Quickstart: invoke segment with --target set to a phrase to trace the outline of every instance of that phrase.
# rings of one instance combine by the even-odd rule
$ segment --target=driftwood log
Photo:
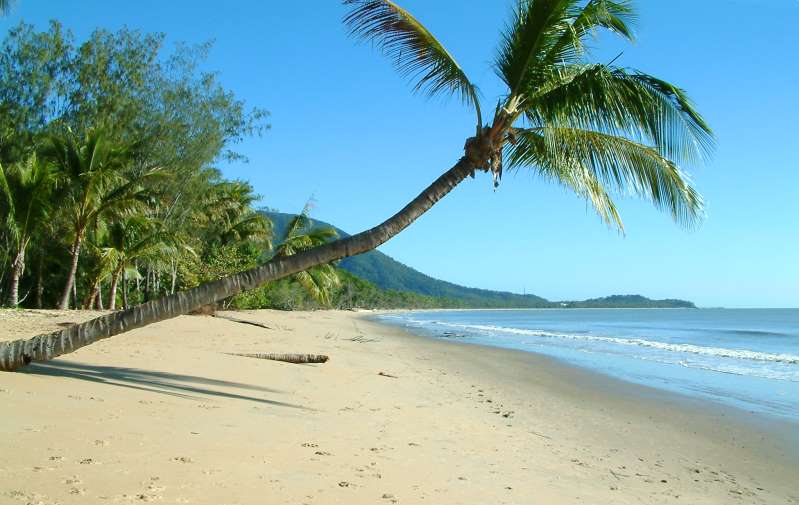
[[[284,354],[268,353],[264,354],[256,353],[229,353],[230,355],[286,362],[295,364],[314,363],[326,363],[330,358],[326,355],[300,354]]]
[[[271,327],[265,324],[253,321],[226,316],[221,315],[217,313],[211,316],[217,318],[227,320],[233,322],[250,325],[267,329],[272,329]]]

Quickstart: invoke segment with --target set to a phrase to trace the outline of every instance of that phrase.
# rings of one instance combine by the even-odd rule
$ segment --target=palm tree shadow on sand
[[[214,397],[248,401],[275,406],[293,408],[308,409],[304,406],[243,394],[216,390],[203,386],[214,386],[266,393],[282,394],[282,391],[254,385],[195,376],[131,368],[93,365],[82,363],[55,360],[47,363],[34,363],[20,372],[26,374],[46,376],[62,377],[133,389],[199,401],[207,397]]]

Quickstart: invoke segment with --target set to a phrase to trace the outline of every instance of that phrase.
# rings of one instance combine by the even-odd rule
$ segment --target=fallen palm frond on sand
[[[268,353],[264,354],[258,353],[228,353],[228,355],[270,360],[279,361],[297,364],[314,363],[326,363],[330,358],[326,355],[302,354],[284,354]]]

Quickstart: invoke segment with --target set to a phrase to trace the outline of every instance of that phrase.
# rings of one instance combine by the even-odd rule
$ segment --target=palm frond
[[[526,104],[526,117],[532,126],[550,125],[579,128],[628,137],[639,142],[653,144],[662,155],[678,163],[692,163],[708,159],[713,150],[714,144],[712,132],[706,122],[696,110],[684,91],[664,81],[638,71],[608,67],[604,65],[574,65],[562,69],[551,75]]]
[[[703,217],[703,201],[692,185],[688,177],[670,160],[664,157],[657,149],[620,137],[601,132],[573,128],[548,126],[517,131],[516,143],[509,148],[508,159],[512,167],[530,166],[574,189],[583,196],[588,196],[604,221],[622,226],[614,205],[607,194],[608,190],[624,194],[631,194],[648,199],[658,208],[669,212],[675,221],[686,226],[696,225]]]
[[[605,29],[629,40],[635,40],[631,26],[636,17],[629,0],[614,1],[610,0],[591,0],[586,4],[572,6],[568,13],[568,17],[572,19],[569,28],[564,30],[557,42],[550,48],[545,58],[547,63],[559,63],[570,62],[584,53],[584,46],[583,39],[589,34],[595,32],[597,28]]]
[[[420,22],[407,11],[390,0],[344,0],[344,4],[352,8],[343,19],[353,36],[370,41],[390,58],[400,73],[414,82],[414,90],[432,96],[443,94],[457,95],[467,105],[475,107],[479,127],[482,123],[478,92],[463,70],[448,51],[444,47]]]
[[[558,42],[566,31],[570,30],[569,16],[571,8],[577,0],[518,0],[509,23],[502,35],[502,40],[495,64],[497,72],[509,88],[509,96],[514,97],[519,96],[538,79],[535,74],[542,69],[541,60]]]
[[[303,287],[310,296],[319,302],[325,305],[330,305],[332,290],[340,285],[340,279],[334,268],[328,264],[324,265],[320,265],[294,275],[293,279]]]
[[[6,231],[14,241],[19,240],[19,228],[16,224],[16,211],[14,197],[15,196],[8,178],[6,174],[7,169],[0,164],[0,219]]]

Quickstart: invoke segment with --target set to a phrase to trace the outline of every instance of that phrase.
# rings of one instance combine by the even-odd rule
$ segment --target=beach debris
[[[357,335],[353,337],[344,340],[347,340],[358,343],[364,343],[377,342],[378,340],[373,338],[369,338],[363,335]]]
[[[348,487],[352,484],[346,481],[342,481],[338,483],[339,487]]]
[[[263,354],[259,353],[227,353],[228,355],[278,361],[296,364],[317,363],[326,363],[330,358],[326,355],[304,354],[285,354],[267,353]]]
[[[221,315],[215,313],[210,316],[220,319],[222,319],[237,323],[246,324],[267,329],[273,329],[273,328],[265,324],[253,321],[226,316]]]
[[[609,471],[613,477],[614,477],[618,480],[620,480],[625,477],[630,477],[630,475],[615,472],[613,469],[609,469]]]
[[[398,378],[398,376],[392,375],[382,371],[377,373],[379,374],[377,375],[390,378]]]

